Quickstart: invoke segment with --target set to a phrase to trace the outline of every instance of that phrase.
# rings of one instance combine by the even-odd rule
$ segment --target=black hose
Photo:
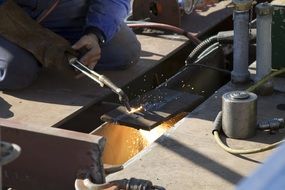
[[[213,44],[208,47],[201,53],[200,53],[194,62],[195,63],[199,61],[199,60],[204,58],[204,57],[208,55],[213,51],[216,49],[221,47],[221,44],[218,42],[217,42]]]
[[[218,42],[217,35],[215,36],[211,36],[213,37],[208,38],[200,43],[195,49],[191,52],[186,60],[187,65],[189,62],[190,64],[194,62],[196,60],[200,53],[201,53],[207,48],[211,45],[217,42]]]
[[[128,179],[116,180],[109,183],[116,186],[120,189],[127,190],[165,190],[165,188],[157,186],[154,186],[151,181],[142,179],[130,178],[132,179]]]
[[[211,46],[216,43],[221,44],[232,44],[233,42],[234,32],[232,31],[222,31],[217,34],[217,35],[210,37],[203,41],[198,45],[196,47],[189,55],[186,61],[186,64],[190,64],[195,62],[198,57],[201,56],[209,51]],[[256,29],[252,29],[252,30],[249,37],[251,43],[255,43],[256,37]]]

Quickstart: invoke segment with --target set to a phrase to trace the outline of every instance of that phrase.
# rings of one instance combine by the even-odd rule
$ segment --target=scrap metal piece
[[[122,179],[109,182],[108,182],[104,184],[95,184],[91,182],[88,178],[84,179],[77,179],[75,182],[75,189],[78,190],[109,190],[113,189],[128,190],[165,190],[165,188],[158,186],[153,185],[153,184],[150,180],[132,178],[128,179]]]
[[[20,155],[21,149],[18,145],[5,142],[1,141],[0,142],[0,166],[7,164],[11,162],[16,159]]]
[[[282,128],[285,128],[285,122],[284,118],[275,118],[267,120],[266,120],[259,122],[257,127],[259,128],[257,129],[264,130],[269,130],[271,132],[277,131]]]
[[[102,116],[101,119],[106,122],[116,123],[129,126],[138,129],[150,130],[175,115],[190,108],[198,105],[202,100],[202,96],[194,95],[189,93],[172,90],[165,88],[161,89],[156,89],[149,92],[137,98],[130,102],[133,108],[142,108],[135,112],[127,112],[125,108],[121,106],[114,110]]]

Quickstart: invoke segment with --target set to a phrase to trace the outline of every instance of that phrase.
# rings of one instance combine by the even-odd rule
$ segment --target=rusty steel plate
[[[126,125],[135,128],[139,129],[150,130],[165,121],[169,119],[173,116],[196,106],[201,102],[202,98],[201,96],[195,95],[189,93],[172,90],[164,88],[166,89],[156,89],[149,92],[137,98],[131,102],[132,107],[137,108],[142,107],[139,111],[132,113],[128,112],[125,107],[121,106],[114,110],[102,116],[101,119],[106,122],[115,122],[119,124]]]
[[[12,142],[20,146],[21,150],[22,150],[20,156],[15,160],[2,168],[3,186],[18,190],[27,189],[61,190],[70,189],[74,189],[74,183],[76,179],[90,174],[97,183],[105,183],[105,177],[103,165],[101,158],[105,142],[103,137],[75,132],[54,128],[45,128],[25,126],[17,123],[0,120],[1,140],[8,142]]]

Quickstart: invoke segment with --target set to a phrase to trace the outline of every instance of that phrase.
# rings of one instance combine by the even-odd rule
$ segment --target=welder
[[[129,12],[130,6],[130,0],[43,0],[0,0],[0,8],[10,1],[22,9],[31,18],[42,26],[67,40],[73,50],[84,50],[80,59],[88,68],[98,70],[117,70],[127,68],[138,61],[140,52],[140,44],[135,35],[126,25],[124,21]],[[6,33],[5,23],[1,23],[0,30],[0,90],[7,90],[21,89],[26,87],[33,83],[38,76],[43,66],[52,67],[54,64],[44,64],[40,62],[37,56],[29,51],[30,44],[25,44],[25,39],[18,37],[15,41],[10,31]],[[47,38],[47,40],[42,40],[43,44],[48,43],[52,44],[52,41]],[[17,17],[6,22],[17,22]],[[24,27],[24,23],[18,23],[19,27]],[[18,30],[22,32],[29,29],[25,28]],[[3,19],[10,19],[6,16],[2,16]],[[36,46],[42,43],[40,42],[33,44]],[[26,36],[32,38],[30,33]],[[38,31],[34,36],[39,35]],[[21,15],[16,12],[15,15]],[[17,9],[13,8],[12,12]],[[50,55],[45,52],[46,56]]]

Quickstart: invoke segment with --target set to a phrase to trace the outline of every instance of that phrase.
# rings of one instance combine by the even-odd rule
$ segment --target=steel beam
[[[89,173],[93,178],[95,183],[104,183],[105,179],[103,165],[101,158],[102,153],[105,142],[105,138],[92,135],[75,132],[54,128],[38,128],[25,126],[0,119],[0,123],[2,134],[2,140],[18,144],[22,148],[22,152],[18,159],[2,168],[3,176],[3,183],[5,187],[11,187],[18,190],[25,189],[30,189],[53,190],[74,189],[74,183],[76,179]]]

